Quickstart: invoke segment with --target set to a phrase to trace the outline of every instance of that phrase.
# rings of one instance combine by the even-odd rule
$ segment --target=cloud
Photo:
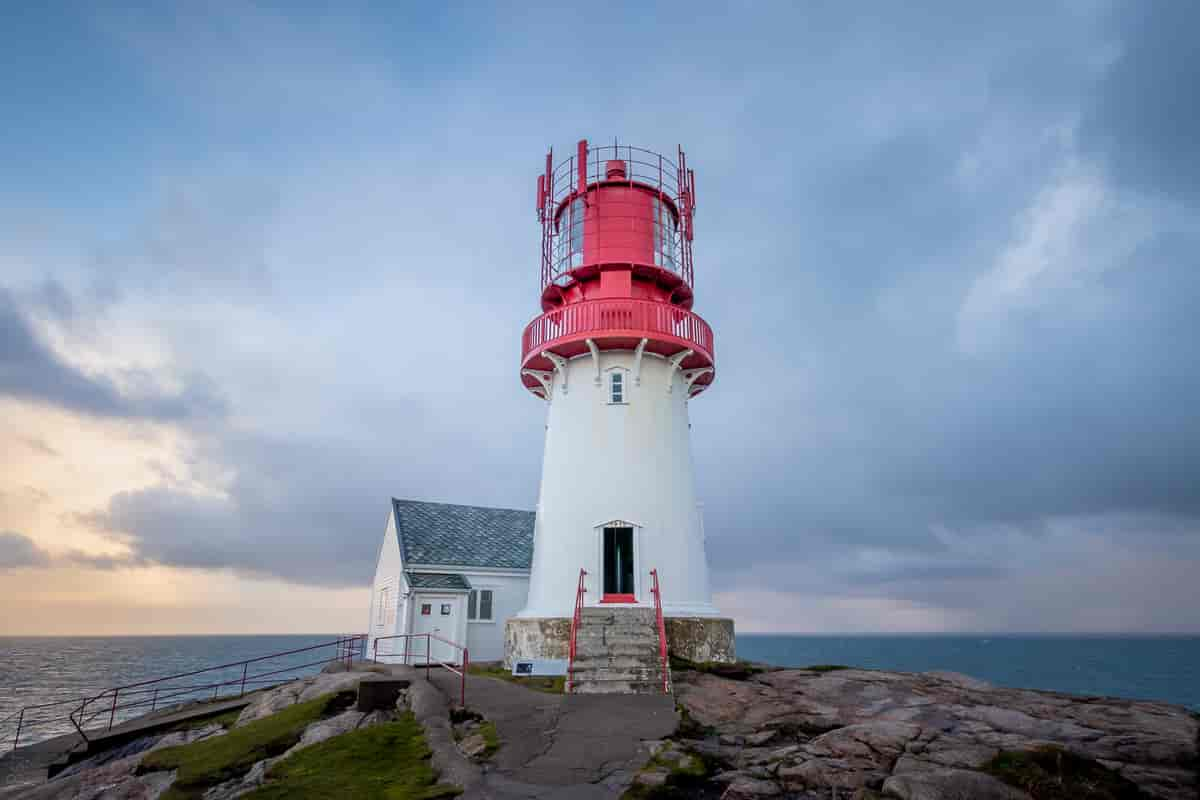
[[[193,376],[179,392],[167,393],[157,388],[156,376],[143,371],[126,370],[121,378],[134,389],[125,392],[112,380],[104,376],[86,374],[63,360],[36,336],[27,318],[20,311],[14,293],[0,287],[0,395],[46,403],[77,412],[103,417],[144,418],[150,420],[182,420],[218,414],[223,411],[223,404],[213,386],[201,378]]]
[[[101,19],[105,54],[140,75],[130,115],[109,115],[123,173],[96,182],[118,192],[88,207],[0,303],[0,392],[88,414],[169,422],[189,442],[185,456],[103,502],[89,523],[129,544],[131,561],[324,586],[361,586],[370,579],[389,495],[532,508],[536,497],[545,410],[518,388],[515,365],[521,326],[537,312],[537,235],[528,195],[544,144],[618,135],[663,150],[682,140],[700,180],[695,306],[717,332],[718,383],[690,406],[696,469],[718,602],[755,623],[785,630],[811,608],[827,630],[1037,628],[1197,625],[1179,576],[1200,562],[1200,357],[1200,279],[1191,76],[1198,57],[1186,38],[1191,10],[1132,4],[1007,4],[979,14],[951,4],[862,14],[833,7],[683,15],[685,46],[643,26],[628,30],[618,12],[598,23],[630,74],[615,82],[601,64],[547,71],[545,49],[525,47],[522,36],[553,42],[564,33],[559,17],[504,18],[495,31],[449,12],[421,30],[399,17],[375,25],[335,14],[319,28],[238,4],[173,19]],[[114,366],[84,371],[48,333],[116,321],[152,332],[169,356],[140,375],[122,372],[127,339],[107,343]],[[144,129],[179,132],[143,152],[120,146]]]
[[[25,567],[40,567],[48,565],[51,559],[47,553],[36,545],[31,539],[21,534],[10,531],[0,531],[0,571]]]
[[[1121,182],[1142,191],[1162,195],[1196,208],[1200,201],[1200,154],[1194,144],[1200,137],[1200,111],[1194,101],[1192,88],[1200,81],[1200,55],[1191,34],[1200,23],[1200,8],[1190,3],[1135,3],[1115,3],[1107,21],[1114,38],[1121,42],[1115,59],[1098,86],[1084,118],[1082,140],[1087,149],[1108,162]]]

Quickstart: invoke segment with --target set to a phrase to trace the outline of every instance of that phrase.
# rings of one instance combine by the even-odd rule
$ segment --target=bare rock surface
[[[155,772],[138,775],[137,770],[146,754],[164,747],[187,744],[224,733],[220,725],[214,723],[187,730],[140,738],[72,765],[52,779],[19,796],[33,799],[96,800],[153,800],[163,794],[174,780],[174,771]]]
[[[315,699],[325,694],[353,689],[364,676],[361,672],[320,673],[313,677],[295,681],[265,691],[241,712],[234,727],[239,727],[259,719],[269,716],[294,704]]]
[[[695,727],[687,744],[696,752],[729,766],[721,781],[745,794],[762,789],[751,782],[769,779],[790,796],[882,792],[884,796],[909,800],[950,800],[961,797],[1004,800],[1021,800],[1029,796],[979,771],[1002,751],[1056,746],[1097,761],[1136,784],[1146,796],[1168,800],[1196,800],[1200,793],[1197,776],[1200,718],[1188,710],[1168,704],[1004,688],[956,673],[898,673],[852,669],[825,671],[788,669],[760,672],[740,681],[687,670],[675,674],[676,699]]]
[[[950,800],[959,797],[975,800],[1030,800],[1030,796],[1026,793],[1009,786],[990,776],[979,772],[949,769],[939,769],[920,773],[892,776],[885,781],[883,787],[884,793],[905,800]]]

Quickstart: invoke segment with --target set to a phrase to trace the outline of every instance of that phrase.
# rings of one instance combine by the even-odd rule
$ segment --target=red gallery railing
[[[681,147],[675,160],[647,149],[622,144],[598,145],[580,141],[576,153],[555,165],[552,152],[547,154],[544,174],[538,178],[537,210],[542,226],[541,289],[553,283],[568,284],[570,271],[581,264],[583,244],[582,215],[572,201],[600,182],[638,184],[654,191],[656,195],[669,203],[671,208],[656,221],[656,264],[678,275],[690,287],[693,283],[692,247],[696,201],[695,178]],[[608,161],[622,161],[626,175],[618,181],[608,179]]]
[[[670,693],[670,674],[669,669],[668,646],[662,607],[660,586],[656,569],[652,569],[650,573],[652,580],[652,586],[651,591],[655,598],[656,620],[663,679],[663,693]]]
[[[525,329],[522,339],[522,362],[527,362],[530,357],[554,346],[556,340],[588,333],[598,336],[621,336],[635,338],[658,334],[673,339],[694,350],[712,365],[714,341],[711,327],[698,315],[688,310],[665,303],[623,298],[571,303],[545,313],[531,321]]]
[[[574,611],[570,630],[567,677],[565,684],[565,693],[571,693],[573,686],[573,667],[576,654],[576,635],[580,623],[585,591],[585,578],[587,574],[585,570],[581,569],[579,575],[579,579]]]
[[[224,693],[226,697],[243,696],[247,690],[280,683],[298,676],[307,670],[339,661],[349,664],[365,655],[366,638],[365,634],[347,634],[332,640],[309,646],[108,688],[94,695],[46,703],[27,705],[0,721],[0,725],[16,720],[12,743],[13,750],[19,746],[23,735],[33,731],[38,740],[75,730],[87,741],[86,727],[98,720],[104,731],[131,717],[186,702],[219,699]]]
[[[469,652],[467,647],[432,633],[421,633],[419,634],[405,634],[376,637],[373,643],[373,660],[379,663],[386,663],[380,659],[402,657],[404,665],[409,665],[411,660],[419,657],[423,653],[410,651],[409,645],[412,640],[425,639],[424,663],[427,681],[431,676],[432,666],[439,666],[460,677],[460,705],[465,706],[466,675],[469,669]],[[452,664],[433,658],[432,643],[435,639],[461,652],[461,660],[457,668]],[[404,639],[404,654],[388,653],[379,653],[379,641]]]

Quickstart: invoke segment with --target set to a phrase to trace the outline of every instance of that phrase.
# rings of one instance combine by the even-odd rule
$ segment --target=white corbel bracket
[[[553,372],[540,370],[524,369],[521,372],[522,376],[527,376],[532,377],[537,380],[542,387],[543,391],[543,398],[549,400],[552,394],[553,378]]]
[[[596,386],[601,386],[601,376],[600,357],[599,350],[593,339],[589,338],[585,340],[591,354],[595,369],[594,382]]]
[[[693,384],[702,376],[713,373],[713,368],[709,367],[693,370],[683,373],[683,377],[686,383],[689,398],[693,393]]]
[[[673,378],[675,371],[679,370],[682,362],[692,355],[694,351],[691,349],[685,349],[671,356],[667,359],[670,366],[668,373],[667,386],[668,393],[673,393]]]
[[[636,348],[634,356],[634,382],[635,386],[640,386],[641,372],[641,365],[645,347],[648,341],[648,338],[642,338]]]
[[[553,363],[556,371],[560,373],[562,377],[562,385],[563,393],[566,394],[568,390],[568,380],[567,359],[546,349],[541,355]]]

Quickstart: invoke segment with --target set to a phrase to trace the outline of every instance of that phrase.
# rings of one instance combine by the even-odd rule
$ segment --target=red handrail
[[[668,649],[658,576],[656,568],[649,572],[652,577],[652,586],[651,591],[655,599],[656,621],[659,638],[659,647],[663,678],[663,693],[670,693]]]
[[[244,695],[248,684],[252,689],[255,684],[276,683],[286,674],[290,675],[314,666],[323,666],[333,661],[345,661],[348,667],[355,657],[365,657],[366,634],[341,635],[335,640],[305,647],[108,688],[93,697],[80,699],[76,710],[66,717],[84,740],[89,741],[83,728],[94,720],[108,713],[107,729],[111,729],[117,721],[118,712],[142,708],[154,712],[159,704],[170,699],[195,700],[197,692],[212,690],[212,699],[217,699],[224,687],[238,687],[238,696]],[[249,674],[249,665],[329,648],[333,650],[333,659],[326,656],[301,664],[286,663],[283,667]],[[167,683],[214,672],[220,673],[209,682],[174,684]],[[240,676],[227,678],[222,674],[237,667],[242,667]],[[99,709],[88,711],[92,704],[99,704]],[[19,733],[14,739],[14,749],[19,741]]]
[[[379,663],[381,656],[378,652],[378,641],[400,639],[405,640],[405,648],[403,656],[405,666],[409,663],[410,653],[408,645],[410,640],[423,637],[426,639],[426,679],[431,677],[431,668],[435,664],[460,677],[460,704],[465,707],[466,676],[469,669],[469,651],[467,647],[432,633],[420,633],[416,634],[404,634],[375,637],[373,644],[373,660]],[[461,651],[462,657],[460,669],[439,660],[435,661],[432,657],[431,642],[435,639]],[[382,657],[395,657],[395,653],[384,653]]]
[[[575,302],[550,310],[535,318],[527,325],[522,338],[522,364],[526,364],[543,351],[554,347],[565,339],[575,339],[582,335],[625,337],[649,337],[670,341],[693,350],[711,367],[713,361],[714,339],[711,327],[698,315],[686,309],[664,303],[628,298],[612,298]]]
[[[576,635],[580,622],[583,605],[583,597],[585,593],[585,578],[587,574],[585,570],[581,569],[579,575],[579,579],[574,611],[570,633],[569,646],[569,655],[567,677],[565,684],[565,693],[571,693],[573,686],[573,664],[576,653]]]

